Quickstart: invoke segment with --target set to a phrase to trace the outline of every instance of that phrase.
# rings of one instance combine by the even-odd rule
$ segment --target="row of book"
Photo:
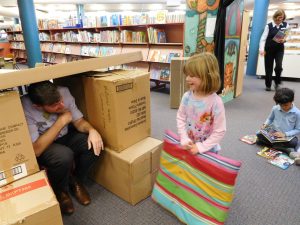
[[[185,19],[185,11],[171,12],[166,11],[168,10],[160,10],[158,11],[153,11],[138,13],[140,12],[131,12],[130,14],[124,13],[108,13],[108,12],[103,15],[99,16],[86,16],[82,18],[72,18],[62,21],[55,19],[38,19],[38,25],[39,29],[57,29],[67,27],[103,27],[114,26],[131,25],[152,24],[179,23],[183,23]]]
[[[181,57],[182,55],[182,53],[180,51],[172,52],[172,50],[166,50],[166,51],[154,49],[150,49],[149,52],[147,60],[153,62],[170,63],[173,57]]]
[[[72,42],[76,42],[99,43],[103,42],[110,43],[128,42],[137,43],[143,43],[147,42],[146,35],[146,31],[141,31],[121,30],[123,31],[115,30],[106,30],[98,32],[97,33],[84,30],[76,32],[77,31],[70,31],[62,32],[58,32],[51,34],[44,32],[39,32],[39,41],[53,41]],[[166,34],[164,30],[150,27],[151,28],[147,28],[147,31],[149,43],[165,43],[167,42],[166,38]],[[23,34],[11,34],[8,36],[8,40],[13,41],[23,41]]]
[[[53,43],[41,43],[41,52],[48,52],[66,54],[78,55],[95,57],[112,55],[122,53],[122,47],[118,46],[101,46],[90,44],[83,44],[85,45],[77,44]],[[173,48],[159,50],[157,49],[151,49],[145,48],[141,49],[131,48],[133,50],[143,50],[143,54],[145,55],[144,60],[151,61],[151,62],[170,63],[173,57],[182,57],[182,50],[178,49],[171,49]],[[11,42],[11,48],[16,49],[25,50],[25,46],[24,42]],[[128,46],[125,50],[127,51]]]
[[[166,43],[167,41],[166,34],[164,30],[163,29],[159,29],[151,27],[147,28],[147,30],[149,43]]]

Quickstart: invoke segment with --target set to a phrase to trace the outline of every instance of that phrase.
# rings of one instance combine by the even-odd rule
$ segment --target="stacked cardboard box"
[[[58,204],[50,186],[49,186],[46,175],[42,172],[38,172],[39,168],[36,159],[29,134],[24,114],[21,104],[19,94],[13,90],[0,93],[0,116],[1,120],[0,131],[0,216],[0,224],[15,224],[22,221],[22,224],[45,224],[50,222],[55,225],[62,225],[62,220]]]
[[[55,225],[61,225],[63,224],[58,203],[54,194],[50,186],[46,175],[44,171],[42,171],[26,177],[16,181],[10,184],[0,188],[0,224],[11,224],[34,225],[48,224]]]
[[[105,150],[96,164],[92,176],[95,181],[103,186],[107,189],[133,205],[149,196],[151,192],[154,178],[159,166],[159,156],[162,142],[150,137],[150,84],[148,72],[136,70],[135,71],[115,70],[114,71],[102,73],[96,72],[92,73],[88,73],[88,76],[74,76],[67,78],[56,80],[57,84],[68,86],[80,109],[86,116],[91,124],[100,132],[105,144]]]
[[[62,225],[62,220],[58,204],[44,172],[40,172],[38,167],[20,101],[19,94],[15,92],[5,91],[1,91],[0,94],[0,224],[14,224],[21,223],[25,225],[32,225],[47,224]],[[0,74],[0,90],[11,88],[27,84],[71,75],[89,71],[94,69],[107,67],[141,60],[141,53],[129,53],[126,54],[94,59],[62,64],[49,67],[39,67],[37,68],[5,73]]]

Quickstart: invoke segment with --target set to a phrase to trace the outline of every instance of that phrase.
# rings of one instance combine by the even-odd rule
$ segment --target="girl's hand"
[[[189,150],[191,154],[195,155],[199,153],[199,151],[196,145],[197,144],[193,144],[189,147],[191,147]]]

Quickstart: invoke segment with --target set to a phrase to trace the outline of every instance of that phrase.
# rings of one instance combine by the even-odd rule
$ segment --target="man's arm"
[[[73,124],[77,130],[84,133],[88,133],[88,149],[91,149],[92,146],[94,153],[94,154],[98,156],[103,148],[104,148],[102,139],[100,134],[94,129],[90,123],[83,118],[81,118],[73,122]]]
[[[56,121],[44,134],[40,135],[38,139],[34,142],[33,141],[33,146],[35,153],[35,154],[38,158],[45,150],[49,145],[53,143],[53,142],[56,138],[63,127],[64,127],[71,122],[72,118],[71,112],[67,111],[60,115]]]

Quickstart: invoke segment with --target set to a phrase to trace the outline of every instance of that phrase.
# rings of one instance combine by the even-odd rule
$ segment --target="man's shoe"
[[[271,91],[271,87],[266,87],[265,90],[267,91]]]
[[[275,84],[274,86],[275,90],[280,89],[281,88],[279,84]]]
[[[87,205],[90,204],[91,200],[91,199],[88,192],[87,191],[84,186],[77,181],[75,181],[71,184],[70,185],[70,190],[71,194],[73,194],[79,203],[83,205]]]
[[[290,158],[293,159],[300,158],[300,152],[291,152],[289,155]]]
[[[58,194],[57,199],[59,203],[61,211],[64,214],[70,215],[74,212],[74,208],[72,200],[67,192],[60,192],[62,193]]]

